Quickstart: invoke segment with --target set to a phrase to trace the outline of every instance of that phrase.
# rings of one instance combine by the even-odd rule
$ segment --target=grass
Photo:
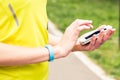
[[[118,22],[119,17],[118,6],[118,1],[120,0],[48,0],[48,7],[47,5],[48,16],[56,25],[63,33],[64,31],[69,24],[73,21],[78,18],[83,19],[88,19],[93,20],[93,23],[94,29],[98,27],[99,25],[106,24],[112,25],[115,29],[116,27],[116,31],[112,37],[98,49],[94,51],[86,52],[89,57],[95,62],[101,66],[107,73],[113,77],[114,77],[118,80],[120,80],[120,53],[118,49],[118,43],[119,21]],[[80,34],[83,34],[88,31],[84,31]]]

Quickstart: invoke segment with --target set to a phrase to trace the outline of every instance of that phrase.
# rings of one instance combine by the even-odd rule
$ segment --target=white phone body
[[[82,35],[79,39],[80,44],[83,45],[89,44],[93,35],[94,35],[98,36],[100,32],[101,31],[97,29],[92,31],[91,31]],[[112,29],[112,26],[108,26],[110,25],[106,26],[105,26],[103,30],[106,31],[108,29]]]

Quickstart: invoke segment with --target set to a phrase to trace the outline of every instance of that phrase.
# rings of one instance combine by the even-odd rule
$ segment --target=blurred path
[[[76,58],[74,54],[72,54],[67,57],[67,58],[56,60],[52,63],[50,63],[50,75],[49,80],[103,80],[101,79],[93,73],[90,71],[90,69],[81,62],[79,61],[77,57]]]

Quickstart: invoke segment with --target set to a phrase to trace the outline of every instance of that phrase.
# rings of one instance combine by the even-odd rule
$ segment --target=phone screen
[[[87,39],[91,37],[95,34],[101,33],[100,32],[100,30],[96,31],[84,38]]]

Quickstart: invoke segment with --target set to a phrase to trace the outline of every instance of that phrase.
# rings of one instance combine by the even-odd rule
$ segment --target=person
[[[92,28],[92,21],[90,20],[85,20],[77,19],[71,23],[71,25],[67,27],[62,37],[58,38],[52,35],[47,32],[47,26],[48,20],[46,12],[46,8],[47,0],[0,0],[0,80],[47,80],[48,76],[48,62],[53,60],[56,59],[65,57],[71,53],[69,52],[76,51],[88,51],[96,49],[100,47],[102,43],[103,43],[108,39],[109,39],[114,32],[116,30],[111,29],[107,30],[106,35],[102,30],[102,28],[100,28],[101,31],[98,37],[94,36],[93,35],[92,40],[89,45],[83,46],[81,45],[78,40],[79,33],[83,30],[90,29]]]

